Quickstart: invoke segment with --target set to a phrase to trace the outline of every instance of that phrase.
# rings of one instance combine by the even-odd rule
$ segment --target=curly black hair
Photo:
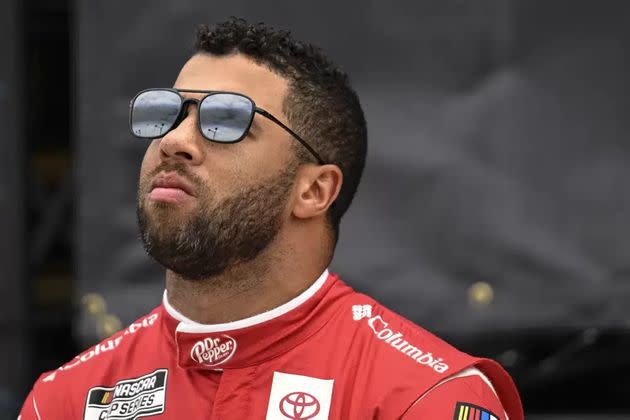
[[[365,163],[367,148],[367,126],[357,94],[351,86],[347,74],[329,60],[321,49],[311,44],[293,39],[289,31],[277,30],[263,23],[249,24],[246,20],[234,17],[210,27],[204,25],[198,26],[194,52],[222,56],[239,53],[264,66],[288,80],[289,90],[283,104],[283,110],[291,127],[313,147],[326,162],[337,165],[342,171],[344,179],[339,196],[327,214],[336,242],[338,238],[340,220],[350,205],[358,187]],[[312,155],[296,141],[294,146],[297,158],[303,162],[314,161]]]

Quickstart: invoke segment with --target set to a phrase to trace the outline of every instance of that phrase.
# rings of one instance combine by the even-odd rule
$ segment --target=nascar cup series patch
[[[487,409],[471,404],[462,402],[458,402],[456,405],[455,411],[453,419],[456,420],[500,420],[500,418]]]
[[[140,377],[121,380],[112,387],[106,387],[100,386],[91,388],[88,392],[84,414],[84,420],[129,420],[164,413],[167,376],[168,369],[159,369],[151,373]]]

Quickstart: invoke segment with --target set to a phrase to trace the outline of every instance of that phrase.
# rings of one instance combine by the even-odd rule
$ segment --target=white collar
[[[313,284],[298,296],[283,304],[270,310],[247,318],[231,322],[219,324],[201,324],[186,317],[175,309],[168,301],[167,292],[165,289],[163,296],[163,304],[168,314],[180,322],[176,331],[195,333],[206,333],[227,331],[240,329],[260,324],[281,316],[296,308],[302,304],[315,294],[324,284],[330,272],[326,269]]]

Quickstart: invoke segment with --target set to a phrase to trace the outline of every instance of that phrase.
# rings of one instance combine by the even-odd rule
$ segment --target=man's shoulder
[[[350,339],[345,342],[346,360],[354,356],[358,361],[357,372],[369,371],[370,394],[380,394],[376,397],[382,402],[381,407],[395,407],[391,416],[401,407],[408,407],[421,396],[433,389],[439,384],[461,376],[463,372],[479,372],[478,376],[470,376],[474,379],[481,378],[488,383],[489,388],[494,388],[514,420],[522,418],[518,394],[508,374],[494,361],[475,357],[461,351],[436,335],[383,305],[371,297],[354,291],[340,303],[341,308],[337,313],[335,342],[343,341],[337,331],[343,330]]]
[[[358,351],[370,356],[363,359],[363,363],[370,364],[373,368],[382,365],[390,374],[398,370],[406,376],[416,376],[426,377],[428,382],[438,381],[472,365],[477,359],[457,349],[429,331],[383,305],[373,298],[364,294],[353,291],[342,303],[337,320],[346,331],[353,330],[353,340],[350,351]]]
[[[43,373],[35,383],[23,406],[22,412],[25,418],[78,418],[80,414],[77,410],[83,410],[86,396],[99,391],[103,386],[110,385],[112,381],[132,367],[134,362],[132,354],[140,354],[134,350],[140,347],[151,349],[149,344],[157,339],[159,332],[158,322],[162,314],[162,308],[158,307],[148,314],[140,318],[124,329],[114,334],[110,337],[87,349],[57,369]],[[152,354],[148,349],[144,354]]]
[[[159,318],[163,315],[160,306],[149,313],[139,318],[120,331],[105,339],[80,353],[71,360],[54,370],[43,373],[36,382],[37,388],[46,388],[63,386],[80,381],[87,383],[93,378],[101,376],[114,366],[119,365],[121,360],[127,360],[130,354],[129,350],[136,345],[145,341],[154,339],[159,330],[158,325]]]

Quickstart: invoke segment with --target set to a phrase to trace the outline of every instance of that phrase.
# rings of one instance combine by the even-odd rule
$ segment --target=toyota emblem
[[[304,420],[313,418],[320,412],[320,403],[313,395],[303,392],[292,392],[281,399],[279,406],[280,412],[289,419],[298,420]]]

